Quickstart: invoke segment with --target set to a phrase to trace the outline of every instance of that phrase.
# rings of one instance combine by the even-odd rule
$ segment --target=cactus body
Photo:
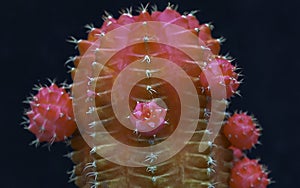
[[[187,72],[194,80],[194,84],[197,91],[201,106],[197,128],[195,133],[184,149],[172,158],[164,162],[157,165],[136,168],[120,166],[105,159],[95,153],[90,154],[91,148],[87,145],[82,144],[82,138],[78,134],[72,141],[72,146],[75,150],[72,154],[72,159],[76,165],[74,172],[74,181],[80,187],[90,186],[109,187],[228,187],[228,181],[232,158],[231,150],[227,148],[231,146],[223,134],[219,134],[214,143],[206,143],[210,145],[207,150],[203,152],[198,152],[199,143],[205,132],[207,120],[204,112],[210,110],[207,107],[209,100],[201,88],[199,77],[201,69],[188,62],[192,60],[179,50],[167,45],[154,43],[146,43],[146,42],[127,47],[123,49],[110,59],[101,73],[98,78],[96,88],[96,93],[101,93],[96,98],[96,102],[100,119],[107,119],[104,125],[108,131],[112,133],[114,137],[126,144],[140,147],[144,147],[159,143],[163,141],[175,130],[179,120],[180,112],[180,108],[179,99],[173,87],[167,82],[151,76],[138,82],[131,92],[129,100],[132,109],[141,102],[157,99],[164,101],[168,109],[165,120],[168,120],[168,124],[155,133],[155,137],[149,139],[149,135],[141,133],[137,135],[120,125],[112,112],[111,104],[110,93],[105,91],[110,91],[116,77],[122,70],[132,62],[145,56],[165,58],[169,59]],[[219,52],[219,44],[212,38],[209,30],[207,24],[200,25],[196,18],[191,14],[185,16],[181,15],[170,7],[168,7],[162,12],[156,11],[150,14],[145,10],[141,11],[139,15],[135,16],[128,14],[121,15],[119,19],[114,19],[109,15],[101,28],[92,30],[88,37],[88,41],[78,43],[80,54],[75,61],[76,67],[87,51],[87,46],[91,46],[95,45],[101,49],[101,45],[92,43],[97,39],[96,35],[105,37],[106,33],[112,31],[121,25],[135,22],[157,21],[175,24],[188,30],[200,39],[205,39],[204,42],[213,53]],[[91,57],[90,64],[94,61],[99,61],[97,55]],[[126,38],[125,33],[119,33],[120,37]],[[147,90],[147,86],[151,86],[151,90]],[[95,131],[95,135],[102,133]],[[232,70],[227,71],[233,71],[233,67],[229,66]],[[72,72],[76,74],[76,69]],[[162,34],[167,31],[161,31]]]

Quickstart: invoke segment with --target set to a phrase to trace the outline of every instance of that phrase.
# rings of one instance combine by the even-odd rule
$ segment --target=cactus
[[[232,145],[240,149],[244,150],[249,149],[253,147],[258,143],[258,139],[260,134],[260,128],[257,128],[258,124],[254,123],[253,118],[245,113],[235,113],[234,115],[229,118],[227,123],[224,126],[224,133],[225,135]]]
[[[263,167],[259,164],[258,165],[258,160],[250,160],[250,159],[246,157],[239,161],[238,161],[232,169],[231,174],[230,183],[230,187],[233,188],[248,187],[263,188],[270,184],[270,180],[268,178],[268,174]]]
[[[72,101],[64,89],[53,84],[49,87],[41,87],[30,103],[31,110],[25,114],[30,118],[29,130],[35,134],[38,142],[47,142],[51,144],[71,136],[70,141],[73,152],[68,154],[75,165],[71,172],[70,181],[81,187],[201,187],[205,188],[222,187],[242,188],[255,187],[264,188],[271,182],[264,170],[257,161],[248,159],[242,150],[250,149],[257,143],[260,132],[250,116],[243,114],[233,114],[224,124],[223,117],[229,115],[225,111],[228,101],[237,92],[240,82],[236,67],[231,64],[232,60],[219,54],[222,38],[216,39],[211,36],[212,25],[198,22],[193,12],[182,15],[176,11],[173,5],[169,4],[164,11],[158,11],[155,6],[151,14],[147,11],[148,6],[142,6],[137,16],[132,14],[131,9],[124,11],[117,20],[107,13],[101,28],[88,27],[90,31],[86,40],[77,40],[72,37],[70,41],[77,45],[79,52],[78,56],[70,58],[69,62],[73,61],[75,66],[71,71],[73,81],[71,93]],[[160,150],[148,153],[141,162],[139,156],[145,155],[140,148],[156,148],[170,140],[173,139],[173,144]],[[116,140],[122,145],[137,148],[136,156],[109,141]],[[219,126],[225,124],[219,133],[210,126],[210,121],[217,113],[219,118],[212,122]],[[178,149],[177,144],[180,145],[181,135],[188,135],[183,147]],[[142,42],[134,42],[139,35],[144,36]],[[128,166],[118,162],[128,158]],[[193,102],[181,103],[187,99]],[[194,86],[191,91],[188,86]],[[71,105],[73,101],[74,113]],[[249,176],[254,173],[255,177]]]
[[[157,105],[154,101],[149,101],[151,102],[142,103],[138,102],[133,112],[130,117],[130,119],[133,125],[135,125],[135,131],[144,135],[152,136],[157,134],[163,127],[164,124],[166,123],[165,118],[166,113],[167,109],[165,109]]]
[[[233,94],[238,93],[237,90],[239,86],[238,75],[235,71],[236,69],[236,67],[231,64],[230,61],[223,57],[216,57],[215,60],[210,63],[210,69],[215,69],[220,67],[222,71],[222,75],[221,76],[217,78],[219,83],[221,83],[226,86],[226,97],[229,98],[233,95]],[[204,72],[201,72],[200,77],[200,81],[204,91],[206,95],[210,95],[209,83],[208,82],[205,76]]]
[[[67,139],[67,137],[71,136],[77,128],[76,125],[72,108],[72,103],[69,94],[63,88],[59,88],[56,84],[52,83],[50,87],[42,87],[38,88],[38,93],[29,102],[31,109],[30,111],[26,112],[30,123],[27,129],[35,135],[37,139],[31,143],[37,145],[41,142],[46,142],[50,143],[62,141]]]

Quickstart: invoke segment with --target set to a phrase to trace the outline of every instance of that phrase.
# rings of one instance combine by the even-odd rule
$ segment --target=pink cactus
[[[270,184],[270,180],[268,178],[268,174],[265,170],[258,162],[258,160],[250,160],[249,158],[245,157],[240,161],[235,164],[231,171],[230,186],[230,188],[265,188]]]
[[[165,118],[167,110],[163,108],[158,105],[153,101],[145,103],[140,103],[138,102],[133,112],[130,116],[130,121],[134,124],[136,132],[145,135],[151,136],[155,135],[158,131],[162,129],[165,122]]]
[[[63,88],[59,88],[56,84],[52,83],[50,87],[41,87],[36,95],[34,96],[32,101],[30,101],[30,105],[31,109],[25,114],[29,117],[30,123],[27,129],[35,135],[37,139],[34,143],[37,144],[40,142],[46,142],[50,143],[62,141],[67,139],[67,137],[71,136],[77,128],[74,120],[74,116],[72,108],[72,102],[70,97],[68,93]]]
[[[234,94],[235,94],[238,88],[240,83],[238,80],[238,74],[234,71],[236,71],[236,67],[231,64],[230,61],[223,57],[216,57],[214,61],[208,66],[208,69],[214,70],[213,69],[221,68],[223,74],[216,78],[218,83],[220,83],[227,87],[226,88],[227,98],[229,98]],[[202,85],[203,89],[203,93],[204,91],[206,95],[210,95],[210,89],[209,84],[205,76],[204,72],[203,71],[200,75],[200,81]]]
[[[234,115],[230,117],[224,127],[224,133],[233,146],[243,150],[252,148],[254,145],[258,143],[258,139],[260,134],[260,130],[261,129],[257,128],[257,124],[253,121],[253,118],[245,113],[235,113]]]

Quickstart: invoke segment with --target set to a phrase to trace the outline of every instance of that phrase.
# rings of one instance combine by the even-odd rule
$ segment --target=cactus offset
[[[231,62],[223,57],[216,57],[215,61],[212,61],[208,67],[208,69],[212,69],[212,70],[220,67],[222,71],[223,74],[219,77],[215,79],[218,79],[217,83],[218,82],[226,86],[226,90],[227,98],[229,98],[234,94],[236,93],[239,86],[238,75],[235,71],[237,69],[230,63]],[[206,95],[210,95],[210,89],[209,84],[206,78],[204,73],[202,72],[200,75],[200,81],[204,91]]]
[[[29,101],[31,110],[25,113],[29,117],[30,125],[26,128],[33,133],[38,138],[32,144],[38,144],[41,142],[47,142],[51,143],[65,140],[74,133],[76,129],[76,125],[72,108],[72,102],[69,95],[63,88],[59,88],[56,84],[52,83],[50,87],[42,87],[38,89],[38,94],[34,96],[32,101]]]
[[[230,185],[231,188],[251,187],[260,188],[265,188],[269,183],[270,185],[270,181],[268,178],[268,173],[264,171],[266,170],[258,163],[258,160],[250,160],[250,159],[246,157],[236,163],[231,172]]]
[[[243,150],[252,148],[254,145],[258,143],[258,139],[260,134],[260,130],[254,122],[252,117],[248,115],[245,113],[241,113],[239,114],[235,113],[234,115],[229,118],[227,123],[224,126],[224,133],[225,135],[232,145],[238,148]]]
[[[68,155],[75,164],[74,168],[71,173],[70,181],[74,181],[78,187],[157,187],[197,187],[201,188],[226,187],[239,188],[257,187],[262,188],[267,186],[270,182],[267,175],[256,161],[248,159],[242,151],[250,148],[257,143],[259,132],[252,120],[245,114],[234,114],[228,121],[213,141],[202,142],[202,138],[213,133],[208,128],[209,120],[213,113],[227,114],[219,109],[214,109],[215,105],[226,106],[229,98],[236,93],[240,83],[236,69],[226,57],[220,56],[220,44],[224,39],[214,39],[211,34],[212,25],[198,22],[193,12],[183,15],[179,14],[170,4],[163,12],[155,10],[150,14],[146,7],[142,7],[138,15],[132,15],[131,10],[122,13],[118,20],[107,14],[101,28],[89,27],[90,31],[86,40],[71,40],[78,45],[79,55],[71,59],[75,66],[71,71],[72,78],[74,82],[72,90],[74,110],[75,116],[79,114],[78,109],[86,109],[83,115],[96,114],[100,122],[93,120],[86,124],[82,125],[80,120],[76,118],[79,130],[74,133],[71,139],[71,147],[75,150]],[[173,156],[159,163],[154,163],[163,154],[154,152],[146,156],[145,161],[148,165],[136,167],[117,164],[97,152],[101,151],[113,155],[118,152],[113,150],[113,143],[99,144],[104,138],[104,131],[99,126],[99,122],[112,137],[121,143],[138,148],[153,147],[165,142],[178,128],[181,121],[182,108],[194,108],[189,104],[181,104],[180,92],[168,81],[152,75],[158,72],[164,72],[174,80],[179,80],[185,85],[183,80],[179,75],[174,73],[178,68],[182,69],[188,77],[195,89],[196,94],[190,97],[196,97],[200,104],[198,108],[191,111],[197,111],[196,128],[191,137],[185,144],[184,148]],[[41,136],[36,127],[43,122],[54,122],[46,128],[52,131],[52,140],[59,141],[71,135],[75,129],[73,124],[65,121],[73,121],[73,111],[70,105],[71,100],[67,95],[64,90],[53,85],[48,88],[41,88],[31,104],[31,110],[27,113],[31,123],[29,130],[36,134],[40,141],[52,141]],[[136,26],[153,24],[161,36],[150,36],[145,30],[143,41],[126,46],[134,34]],[[182,50],[161,41],[155,43],[152,38],[165,36],[165,41],[178,41],[188,51],[200,50],[199,56],[203,56],[205,66],[200,68],[196,61]],[[119,101],[128,101],[131,114],[122,117],[131,123],[131,129],[122,125],[122,121],[118,119],[113,105]],[[128,93],[126,82],[133,75],[139,75],[142,70],[145,77],[137,81],[129,92],[129,98],[125,98]],[[150,65],[162,59],[166,59],[174,65],[166,68],[162,66],[153,69]],[[84,77],[78,82],[78,72],[95,73],[96,67],[101,67],[99,74]],[[46,99],[46,111],[38,111],[34,101],[45,101],[41,97]],[[118,81],[125,80],[117,92],[118,100],[113,102],[114,87]],[[133,66],[137,62],[149,67],[146,71],[136,68],[129,68],[131,72],[126,74],[127,68]],[[212,88],[218,85],[225,87],[224,98],[221,91],[214,94]],[[117,51],[104,63],[103,53],[109,53],[113,51]],[[189,45],[188,41],[195,38],[201,46]],[[57,127],[72,127],[64,132],[55,132]],[[81,105],[81,99],[87,103],[94,102],[95,106]],[[56,112],[46,112],[49,106],[55,106]],[[202,143],[208,146],[204,151],[200,151],[199,147]],[[35,118],[37,113],[43,114],[38,123]],[[80,87],[83,86],[78,97],[75,88]],[[60,95],[54,100],[52,92]],[[251,173],[256,174],[255,178],[248,178]],[[81,64],[87,65],[86,69],[82,70]],[[85,138],[93,140],[92,146]],[[94,90],[90,89],[89,85],[95,85]],[[157,27],[156,23],[161,23],[162,27]],[[186,32],[189,37],[182,38]],[[128,31],[128,24],[133,30]],[[217,121],[219,126],[223,121]],[[181,32],[175,31],[179,27]],[[50,88],[51,92],[44,92]],[[120,155],[126,156],[127,152]],[[87,86],[83,84],[86,80]],[[206,74],[211,72],[215,74]]]

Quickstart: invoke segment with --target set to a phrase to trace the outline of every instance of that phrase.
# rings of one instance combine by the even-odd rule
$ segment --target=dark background
[[[1,2],[1,52],[1,121],[1,153],[0,174],[1,180],[0,187],[76,187],[71,183],[67,183],[68,179],[67,171],[72,169],[72,164],[69,159],[62,157],[69,149],[63,144],[54,144],[50,152],[45,146],[37,148],[27,145],[35,138],[20,126],[24,105],[22,101],[31,93],[33,85],[39,83],[47,83],[46,78],[57,78],[58,83],[70,78],[64,65],[68,57],[77,53],[74,46],[65,42],[69,35],[80,39],[86,36],[84,25],[92,22],[96,26],[101,26],[103,10],[107,10],[117,17],[119,9],[131,6],[137,8],[140,3],[145,3],[149,1],[104,0],[89,0],[83,1],[65,0],[61,1],[53,0],[17,0]],[[243,97],[236,97],[232,100],[231,109],[244,110],[255,115],[264,129],[261,139],[262,145],[253,150],[250,156],[261,158],[261,162],[267,165],[271,172],[270,176],[277,182],[269,188],[300,187],[300,181],[298,177],[300,168],[299,115],[300,96],[299,36],[299,2],[290,0],[281,1],[259,0],[211,0],[185,1],[173,0],[172,3],[179,4],[179,12],[195,10],[200,10],[197,16],[202,23],[212,21],[215,28],[213,35],[217,37],[223,36],[228,39],[223,46],[222,54],[229,52],[235,58],[238,65],[243,68],[245,82],[240,88]],[[167,1],[151,1],[162,9],[167,5]]]

